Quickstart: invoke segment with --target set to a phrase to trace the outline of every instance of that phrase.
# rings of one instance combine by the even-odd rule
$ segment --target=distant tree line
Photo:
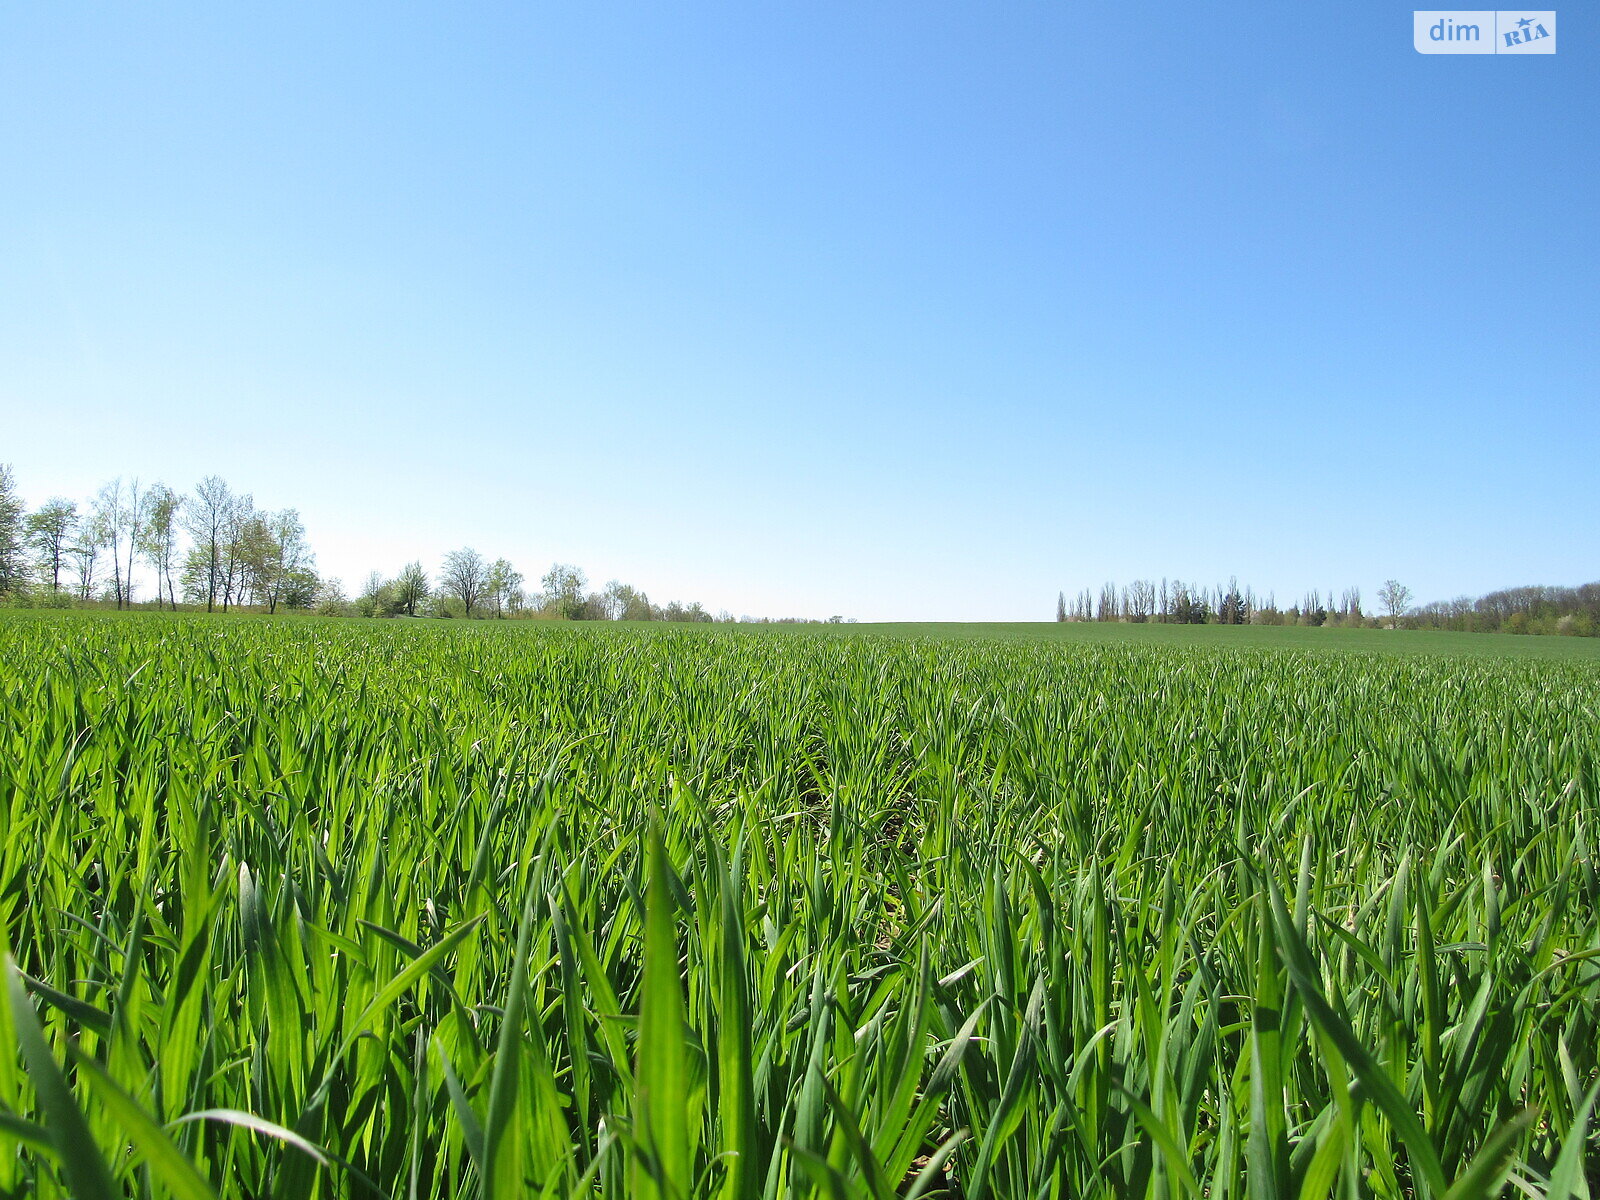
[[[589,590],[586,574],[573,564],[554,563],[539,581],[540,590],[530,593],[524,588],[524,576],[504,557],[491,561],[470,547],[448,553],[437,576],[431,578],[419,560],[406,565],[394,578],[385,578],[379,571],[370,574],[353,600],[328,592],[317,607],[326,612],[369,617],[443,617],[540,618],[580,621],[618,621],[732,622],[736,619],[729,613],[710,614],[699,602],[653,604],[646,593],[619,581],[609,581],[602,590]]]
[[[1475,632],[1494,631],[1529,634],[1559,634],[1600,637],[1600,580],[1573,587],[1549,586],[1528,586],[1497,590],[1476,599],[1464,596],[1420,606],[1408,612],[1407,623],[1413,627]]]
[[[356,597],[347,596],[340,579],[320,576],[297,510],[259,508],[251,494],[234,491],[220,476],[207,476],[188,493],[119,478],[104,485],[85,503],[54,496],[30,511],[18,494],[12,467],[0,463],[0,601],[16,606],[200,609],[210,612],[286,610],[369,617],[519,618],[688,622],[734,622],[729,612],[709,613],[699,602],[654,604],[644,592],[617,580],[591,591],[582,569],[557,562],[541,577],[539,591],[528,592],[523,575],[504,557],[491,560],[470,547],[448,553],[434,574],[414,560],[391,578],[371,572]],[[788,617],[777,623],[819,623]],[[743,622],[774,623],[745,616]]]
[[[1137,580],[1122,587],[1108,581],[1097,590],[1084,588],[1069,601],[1064,592],[1058,595],[1056,617],[1058,621],[1103,621],[1137,623],[1202,624],[1295,624],[1314,625],[1359,623],[1365,621],[1359,588],[1347,588],[1335,601],[1331,589],[1325,600],[1322,592],[1311,590],[1299,603],[1280,610],[1273,595],[1260,597],[1248,586],[1241,588],[1236,579],[1212,586],[1165,578],[1159,581]]]
[[[1099,621],[1138,623],[1293,625],[1316,627],[1400,628],[1586,636],[1600,636],[1600,582],[1573,587],[1530,586],[1497,591],[1475,599],[1463,596],[1451,601],[1411,607],[1411,590],[1396,580],[1388,579],[1378,591],[1379,611],[1364,612],[1360,588],[1307,592],[1298,602],[1280,608],[1273,593],[1263,597],[1231,578],[1227,585],[1208,586],[1165,579],[1158,582],[1140,579],[1123,586],[1108,582],[1097,590],[1085,588],[1069,598],[1064,591],[1057,594],[1056,621]]]

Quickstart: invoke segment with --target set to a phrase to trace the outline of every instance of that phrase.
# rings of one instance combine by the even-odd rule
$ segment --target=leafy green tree
[[[394,582],[394,594],[401,611],[414,618],[430,597],[431,585],[429,578],[420,561],[413,561],[404,567]]]
[[[222,549],[222,605],[225,612],[232,605],[246,604],[259,576],[257,569],[267,552],[266,545],[267,536],[264,524],[254,508],[253,497],[247,493],[235,496],[227,521]]]
[[[297,510],[287,508],[275,513],[266,514],[262,522],[267,535],[265,568],[260,574],[262,592],[260,598],[266,602],[269,612],[274,612],[284,600],[285,592],[291,585],[302,591],[307,577],[314,579],[313,557],[306,539],[304,527]]]
[[[486,597],[496,619],[501,618],[513,595],[519,592],[523,577],[506,558],[500,558],[490,565],[485,587]]]
[[[101,549],[106,541],[98,513],[91,511],[77,524],[72,541],[66,551],[67,557],[71,560],[76,577],[75,588],[80,599],[87,601],[92,597],[102,559]]]
[[[368,575],[361,591],[352,603],[354,611],[357,615],[365,617],[392,617],[402,610],[394,583],[385,580],[380,572],[374,571]]]
[[[280,583],[278,602],[285,609],[302,611],[311,609],[318,601],[321,590],[321,581],[316,571],[311,567],[302,565],[285,571]]]
[[[258,513],[252,510],[237,522],[230,540],[227,557],[230,564],[228,596],[239,605],[268,604],[268,596],[276,574],[277,545],[265,513]]]
[[[320,615],[335,616],[347,616],[352,614],[353,608],[343,589],[342,580],[337,577],[328,577],[320,581],[315,591],[313,610]]]
[[[570,564],[554,563],[541,580],[545,607],[565,619],[574,620],[582,619],[585,606],[584,590],[587,580],[582,570]]]
[[[610,619],[628,621],[647,621],[654,618],[648,595],[630,585],[614,580],[607,584],[604,594],[605,598],[606,614]]]
[[[26,531],[27,543],[34,553],[36,565],[42,580],[48,580],[51,591],[60,591],[62,575],[67,566],[78,516],[76,503],[57,497],[48,501],[26,519]]]
[[[159,606],[164,585],[170,606],[175,610],[176,605],[172,574],[178,558],[178,522],[183,502],[178,493],[160,482],[152,487],[147,495],[145,520],[140,534],[139,549],[144,558],[155,571],[157,578],[157,601]]]

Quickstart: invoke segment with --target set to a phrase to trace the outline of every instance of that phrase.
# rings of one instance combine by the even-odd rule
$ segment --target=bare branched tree
[[[100,487],[94,502],[94,527],[102,537],[105,549],[109,551],[113,570],[112,589],[114,602],[119,609],[130,607],[133,599],[133,563],[141,539],[145,513],[145,497],[136,478],[126,485],[120,477]]]
[[[1388,613],[1392,625],[1397,624],[1398,619],[1405,611],[1410,602],[1412,594],[1410,589],[1396,580],[1390,579],[1384,583],[1378,594]]]
[[[192,588],[195,597],[203,596],[208,610],[212,612],[223,589],[223,565],[228,532],[236,499],[224,480],[214,475],[205,478],[196,486],[194,495],[183,506],[183,521],[193,541],[189,570],[186,574],[186,589]]]
[[[441,584],[444,592],[459,599],[466,610],[466,615],[470,617],[484,596],[488,578],[488,567],[480,553],[469,547],[446,554],[441,573]]]

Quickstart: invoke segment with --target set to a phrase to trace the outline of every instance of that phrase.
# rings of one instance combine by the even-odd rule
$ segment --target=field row
[[[1594,663],[806,633],[74,617],[0,619],[0,926],[14,965],[0,1039],[21,1049],[0,1057],[0,1196],[667,1196],[1255,1197],[1392,1196],[1588,1195],[1600,1050],[1600,881],[1594,862],[1600,668]]]

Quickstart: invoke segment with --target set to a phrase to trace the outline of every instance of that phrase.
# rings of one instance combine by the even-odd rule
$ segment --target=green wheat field
[[[0,1019],[0,1197],[768,1198],[1587,1197],[1600,1179],[1600,882],[1594,857],[1600,753],[1600,661],[1578,639],[1226,630],[804,629],[0,614],[0,919],[7,996]]]

